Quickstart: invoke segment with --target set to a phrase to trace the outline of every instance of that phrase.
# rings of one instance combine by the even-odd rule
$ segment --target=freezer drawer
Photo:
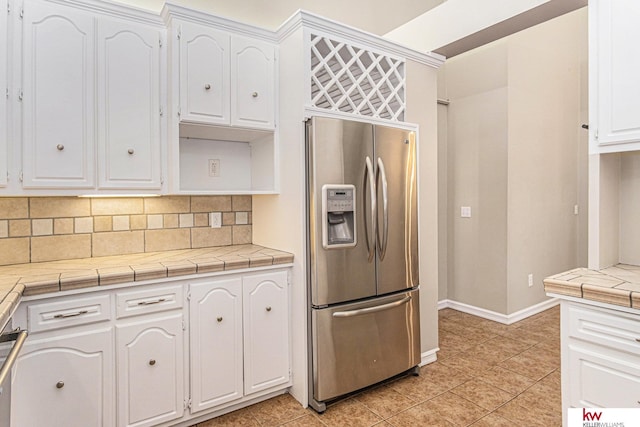
[[[347,304],[320,309],[312,309],[313,369],[313,396],[316,401],[325,401],[379,382],[416,366],[420,363],[419,290],[415,290],[389,296],[377,298],[358,303]]]

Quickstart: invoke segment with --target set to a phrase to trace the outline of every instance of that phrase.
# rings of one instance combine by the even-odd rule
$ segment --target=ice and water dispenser
[[[326,249],[350,247],[356,246],[357,241],[355,224],[356,206],[355,185],[333,185],[327,184],[322,187],[322,225],[323,247]]]

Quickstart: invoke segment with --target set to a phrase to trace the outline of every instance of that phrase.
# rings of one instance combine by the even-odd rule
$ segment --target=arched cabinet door
[[[242,283],[240,277],[220,279],[194,285],[190,285],[190,318],[191,396],[193,413],[244,397],[243,396],[242,305]]]
[[[29,1],[24,3],[23,24],[23,61],[21,98],[23,117],[22,126],[23,148],[23,187],[28,188],[90,188],[94,186],[94,140],[95,136],[94,109],[95,98],[94,83],[95,33],[94,17],[82,11],[50,2]]]
[[[229,68],[229,55],[230,37],[228,33],[216,30],[203,25],[187,22],[179,24],[180,100],[181,120],[217,124],[229,124],[230,103]]]
[[[262,41],[236,36],[231,41],[232,58],[231,63],[231,74],[232,78],[231,95],[231,121],[232,125],[256,128],[274,129],[275,125],[274,121],[275,115],[275,59],[276,51],[274,45]]]
[[[97,332],[30,340],[24,346],[13,372],[11,396],[12,401],[11,418],[11,425],[20,426],[43,426],[58,427],[77,426],[96,427],[114,425],[113,370],[112,329],[108,328]]]
[[[183,317],[181,311],[174,314],[159,316],[147,316],[144,320],[116,326],[117,366],[118,426],[152,426],[182,417],[184,410],[184,369],[183,358],[184,346],[182,325]]]
[[[161,178],[160,69],[160,45],[162,34],[158,29],[133,23],[101,18],[98,22],[97,55],[97,92],[98,162],[98,187],[105,189],[161,189]]]
[[[289,314],[288,303],[289,299],[287,275],[286,271],[263,273],[243,276],[244,349],[245,366],[244,371],[244,382],[245,394],[249,394],[273,387],[279,384],[287,383],[290,378]]]

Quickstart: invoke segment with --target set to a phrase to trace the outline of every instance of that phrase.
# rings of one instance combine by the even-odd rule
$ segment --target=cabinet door
[[[246,127],[274,129],[275,108],[274,90],[275,84],[275,46],[265,42],[239,37],[232,37],[232,49],[231,72],[232,79],[231,98],[232,124]]]
[[[570,342],[567,349],[568,353],[568,382],[562,384],[568,388],[568,407],[583,407],[638,408],[640,396],[640,357],[596,346],[582,346]]]
[[[117,366],[118,426],[151,426],[179,418],[184,414],[184,377],[183,354],[184,349],[182,324],[183,320],[181,312],[172,315],[158,316],[146,316],[145,320],[116,326]]]
[[[249,394],[275,386],[289,381],[289,320],[288,299],[287,271],[265,273],[243,276],[244,352],[244,382],[245,394]]]
[[[190,23],[181,23],[180,28],[180,102],[181,119],[188,121],[218,124],[229,124],[230,101],[229,74],[229,35],[224,32],[215,30],[202,25]]]
[[[101,18],[98,24],[97,55],[98,121],[99,175],[98,184],[100,188],[157,189],[161,188],[160,177],[160,42],[161,32],[157,29],[119,21]]]
[[[94,140],[95,136],[94,121],[94,18],[78,10],[53,3],[32,1],[25,1],[23,20],[23,47],[22,98],[23,120],[23,186],[29,188],[49,188],[64,187],[87,188],[94,186]]]
[[[8,76],[8,56],[9,52],[8,47],[8,13],[3,13],[7,10],[7,0],[0,0],[0,11],[4,11],[0,14],[0,89],[5,92],[9,87]],[[0,187],[6,186],[7,182],[7,158],[8,154],[7,149],[9,117],[8,116],[8,98],[0,93],[0,122],[6,124],[0,128]]]
[[[591,42],[590,56],[592,56],[591,71],[595,71],[592,78],[596,78],[596,85],[591,87],[596,93],[597,143],[602,146],[612,144],[640,142],[640,82],[637,78],[640,74],[640,53],[637,48],[637,42],[640,38],[640,3],[635,0],[596,0],[589,2]],[[613,148],[613,152],[620,149]]]
[[[243,397],[242,311],[241,278],[234,278],[190,286],[190,329],[191,385],[192,412],[203,410]]]
[[[109,426],[114,424],[115,406],[113,400],[113,365],[112,332],[110,328],[93,333],[72,335],[58,338],[37,339],[35,335],[30,336],[18,359],[13,376],[11,395],[12,402],[11,417],[11,426],[47,426],[51,427],[86,426]]]

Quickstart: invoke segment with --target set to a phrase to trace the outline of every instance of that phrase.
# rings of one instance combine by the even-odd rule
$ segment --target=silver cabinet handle
[[[272,308],[271,306],[267,306],[266,309],[267,312],[269,312],[273,309]]]
[[[134,150],[133,148],[129,148],[127,152],[128,152],[128,154],[132,155],[134,154]]]
[[[164,298],[159,298],[161,299],[150,301],[144,301],[138,302],[138,305],[141,306],[151,305],[161,303],[166,301],[166,299]]]
[[[339,311],[332,314],[333,317],[340,318],[350,317],[378,312],[386,310],[403,305],[407,303],[411,300],[411,296],[406,296],[399,300],[377,306],[354,310],[346,311]]]
[[[56,149],[60,151],[64,150],[64,145],[62,144],[57,144],[56,148],[58,148]]]
[[[257,98],[258,96],[258,92],[253,92],[252,95],[252,97]]]
[[[371,218],[371,234],[366,224],[366,213],[365,216],[365,236],[368,252],[368,262],[371,263],[375,255],[375,250],[377,230],[377,224],[376,215],[377,213],[375,179],[371,159],[367,156],[365,159],[365,169],[363,189],[366,189],[368,183],[371,202],[371,209],[370,214]],[[363,206],[366,206],[366,191],[363,191]]]
[[[10,351],[0,369],[0,388],[1,388],[6,378],[11,371],[15,363],[28,334],[26,330],[18,331],[0,335],[0,343],[11,341],[15,341]]]
[[[88,313],[88,310],[82,310],[74,313],[62,314],[57,314],[53,316],[56,319],[62,319],[80,316]]]
[[[209,90],[211,89],[211,85],[209,84],[205,84],[204,88],[206,89],[204,90]]]
[[[156,364],[156,360],[155,359],[151,359],[150,361],[149,359],[149,364],[150,366],[154,366]]]
[[[56,388],[60,389],[64,387],[65,383],[62,381],[60,381],[56,383]]]
[[[377,164],[378,168],[376,176],[376,185],[378,182],[378,178],[381,178],[382,190],[383,219],[382,238],[381,240],[378,232],[377,241],[380,259],[382,261],[385,257],[388,240],[388,188],[384,164],[381,158],[378,158]],[[380,231],[379,226],[377,231]]]
[[[224,317],[217,317],[217,322],[220,322],[218,323],[222,322],[223,318]]]
[[[639,342],[640,342],[640,338],[636,338],[636,341]]]

